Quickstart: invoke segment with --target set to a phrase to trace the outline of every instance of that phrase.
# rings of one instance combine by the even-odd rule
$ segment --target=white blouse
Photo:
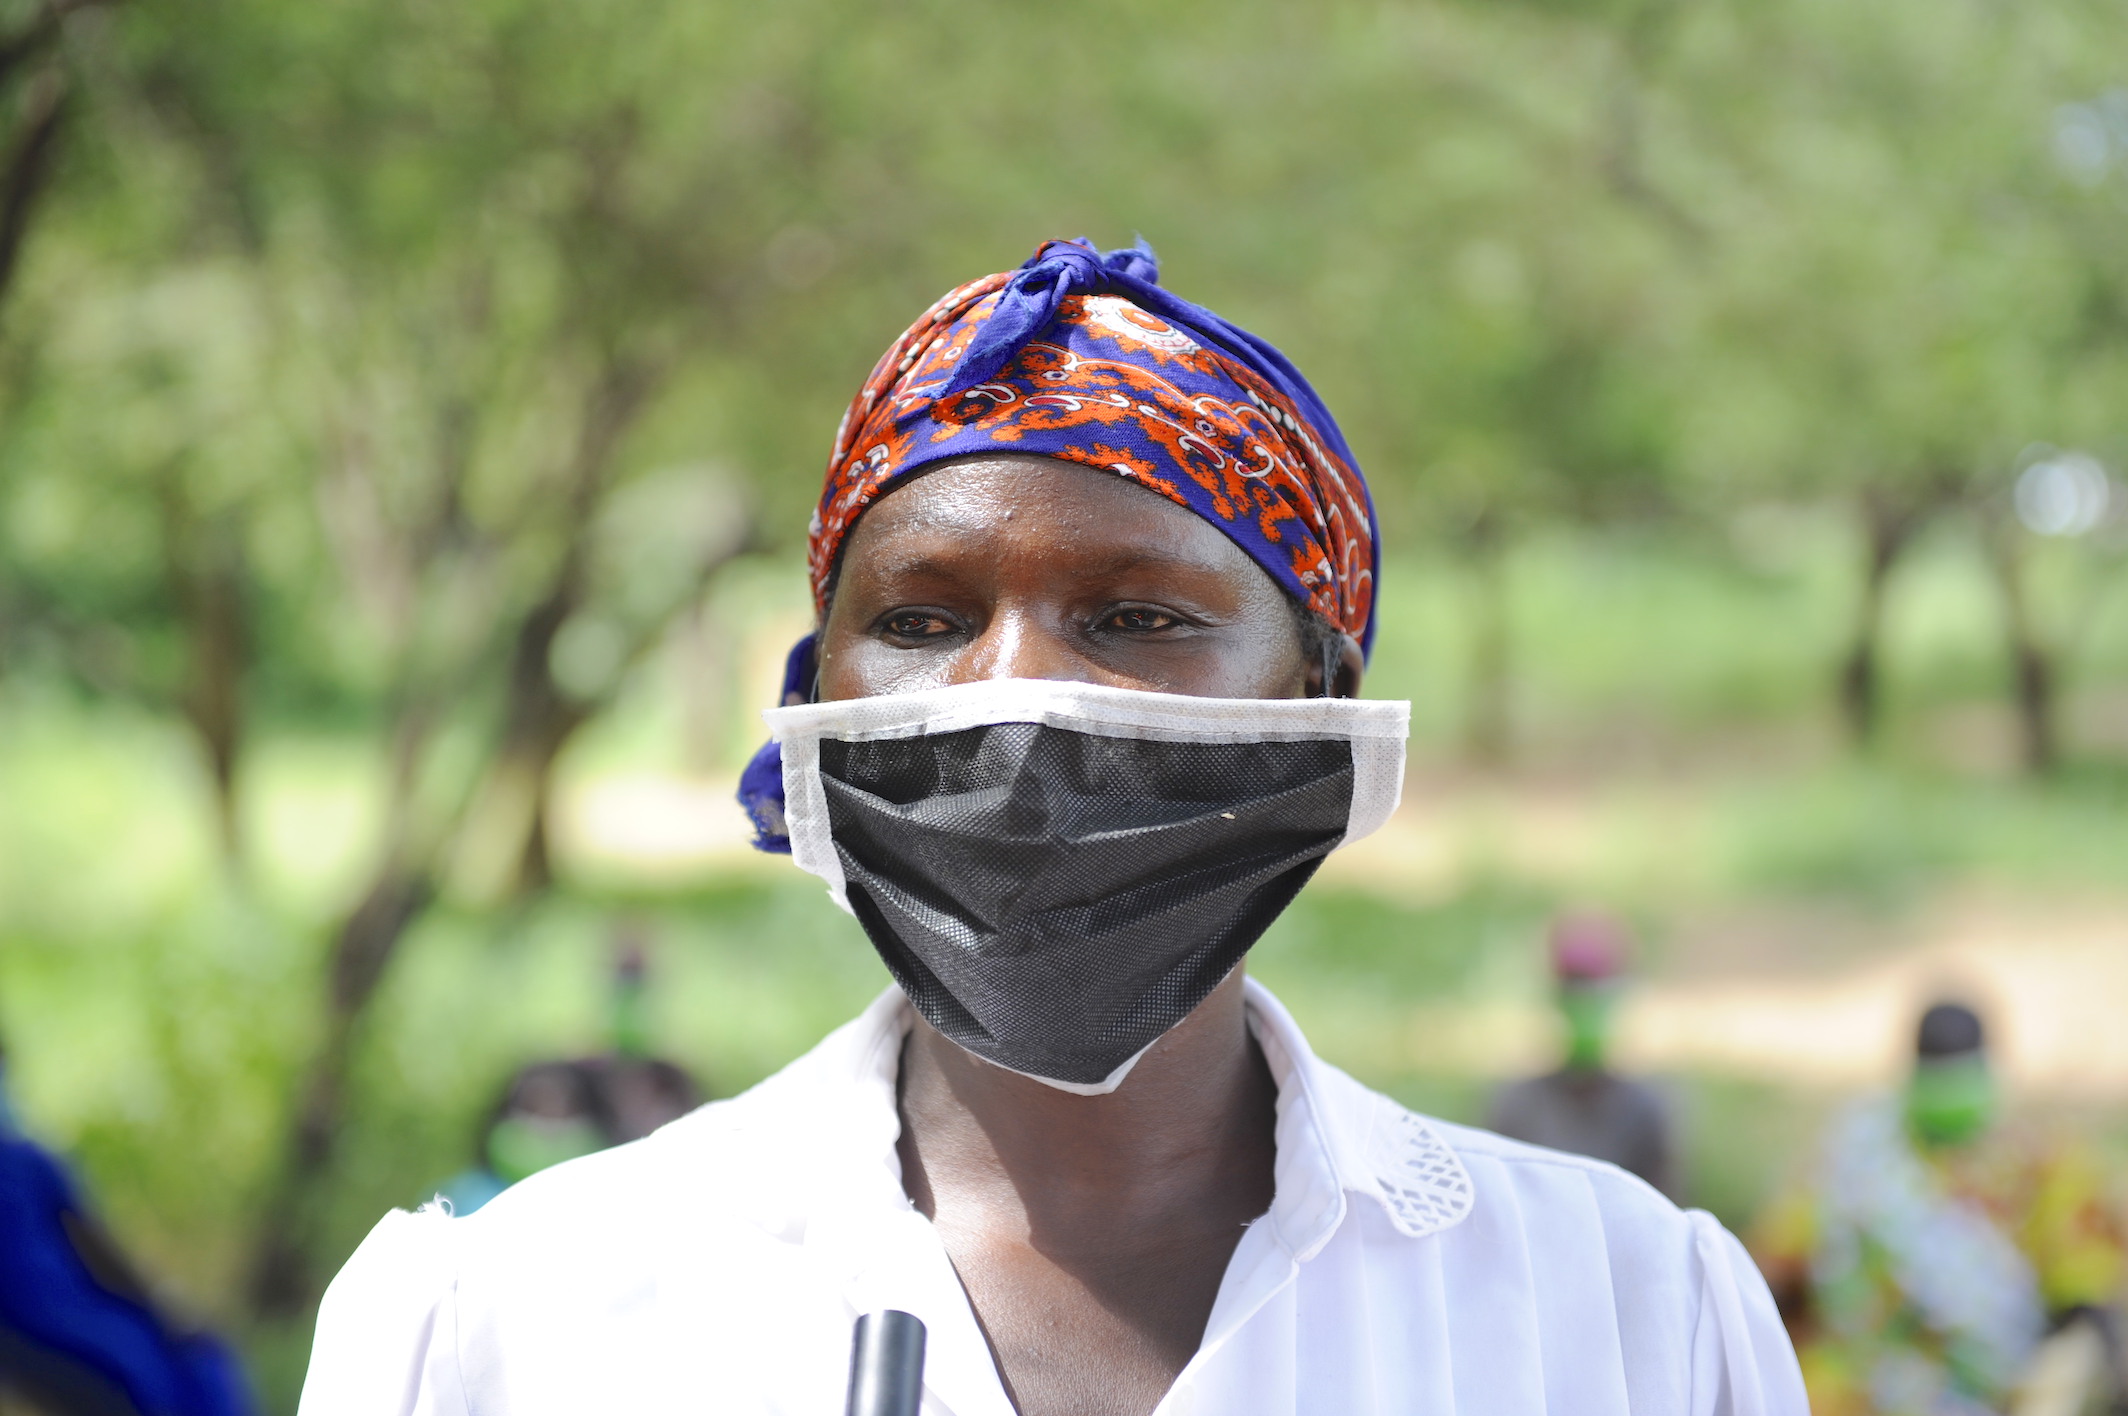
[[[465,1219],[433,1207],[387,1215],[349,1262],[324,1298],[301,1416],[581,1416],[589,1412],[834,1416],[843,1409],[852,1322],[863,1311],[903,1308],[928,1325],[925,1416],[1012,1416],[995,1364],[940,1240],[900,1187],[894,1082],[911,1009],[896,990],[744,1096],[706,1106],[643,1141],[558,1166],[521,1183]],[[1808,1416],[1800,1373],[1763,1281],[1740,1245],[1705,1212],[1684,1212],[1620,1169],[1416,1116],[1315,1058],[1284,1007],[1252,980],[1249,1019],[1278,1087],[1274,1204],[1245,1232],[1227,1269],[1201,1345],[1155,1416],[1538,1416]]]

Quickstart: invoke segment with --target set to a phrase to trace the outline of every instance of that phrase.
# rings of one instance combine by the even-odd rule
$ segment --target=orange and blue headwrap
[[[1082,240],[1046,242],[1020,269],[988,276],[950,291],[889,347],[844,415],[809,534],[809,569],[817,609],[823,613],[840,549],[859,516],[899,478],[938,461],[986,452],[1037,454],[1114,472],[1188,509],[1218,527],[1303,605],[1368,648],[1373,636],[1377,535],[1369,489],[1334,419],[1299,371],[1270,344],[1159,287],[1157,262],[1147,246],[1102,253]],[[785,850],[780,756],[772,743],[755,758],[741,778],[740,794],[764,850]],[[810,636],[789,656],[784,701],[809,698],[815,670]]]

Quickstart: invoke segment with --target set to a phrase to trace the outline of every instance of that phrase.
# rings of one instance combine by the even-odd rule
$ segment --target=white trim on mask
[[[1354,777],[1345,845],[1382,827],[1400,803],[1410,706],[1407,701],[1335,698],[1241,699],[1198,697],[1057,680],[997,679],[913,692],[766,709],[762,715],[782,751],[786,817],[794,864],[824,880],[835,903],[850,912],[841,860],[832,842],[827,805],[818,770],[820,740],[859,741],[912,737],[1004,723],[1036,723],[1099,736],[1205,743],[1341,739],[1351,743]],[[1099,1084],[1076,1085],[1038,1078],[1065,1090],[1094,1095],[1115,1089],[1142,1051]]]
[[[1010,1067],[967,1049],[961,1049],[977,1061],[1073,1095],[1088,1096],[1106,1095],[1116,1091],[1134,1068],[1168,1033],[1164,1032],[1120,1064],[1102,1080],[1092,1083],[1078,1083],[1061,1080]]]
[[[1126,1060],[1098,1083],[1074,1083],[1012,1068],[970,1051],[968,1055],[986,1064],[1070,1094],[1085,1096],[1105,1095],[1115,1091],[1144,1056],[1168,1034],[1163,1033]]]

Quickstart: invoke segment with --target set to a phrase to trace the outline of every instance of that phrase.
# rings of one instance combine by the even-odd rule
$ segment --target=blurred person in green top
[[[1627,949],[1626,930],[1616,921],[1598,913],[1562,915],[1553,925],[1549,938],[1557,1005],[1564,1027],[1565,1047],[1562,1065],[1552,1072],[1503,1087],[1493,1100],[1486,1127],[1517,1140],[1609,1161],[1645,1180],[1671,1198],[1677,1198],[1676,1168],[1669,1108],[1661,1094],[1648,1084],[1616,1073],[1610,1066],[1610,1050]]]
[[[474,1213],[509,1186],[555,1164],[638,1139],[694,1109],[703,1099],[699,1086],[684,1068],[653,1055],[648,1002],[648,972],[644,942],[633,927],[624,926],[616,941],[610,1023],[612,1049],[598,1056],[531,1063],[514,1074],[480,1130],[475,1163],[443,1184],[438,1194],[460,1215]]]
[[[2123,1234],[2119,1211],[2086,1147],[2067,1139],[2046,1140],[2006,1122],[1980,1016],[1963,1004],[1939,1001],[1920,1018],[1913,1068],[1899,1093],[1863,1102],[1837,1120],[1809,1181],[1771,1206],[1758,1226],[1754,1248],[1790,1324],[1818,1416],[1969,1416],[2034,1409],[2018,1400],[2048,1332],[2080,1331],[2096,1360],[2078,1382],[2089,1391],[2052,1410],[2083,1411],[2086,1395],[2116,1410],[2120,1384],[2114,1312],[2123,1272]]]

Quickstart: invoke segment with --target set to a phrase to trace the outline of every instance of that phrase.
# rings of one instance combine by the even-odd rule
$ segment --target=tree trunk
[[[36,206],[46,187],[67,107],[64,79],[55,69],[47,68],[28,79],[21,105],[16,135],[0,172],[0,300],[10,291]],[[43,27],[37,32],[56,37],[56,28]]]
[[[347,1088],[359,1025],[408,929],[435,897],[435,867],[446,832],[421,829],[419,803],[422,758],[436,714],[432,706],[417,699],[400,704],[391,745],[388,813],[382,861],[367,890],[336,931],[328,962],[323,1042],[305,1069],[295,1096],[288,1155],[263,1208],[250,1285],[253,1310],[263,1318],[287,1317],[304,1312],[322,1290],[309,1263],[314,1249],[317,1196],[334,1160],[347,1114]]]
[[[178,703],[201,748],[209,773],[217,834],[226,862],[240,864],[242,843],[238,799],[238,772],[245,727],[243,686],[249,650],[245,595],[245,573],[235,528],[225,523],[205,524],[193,513],[177,473],[172,471],[163,491],[163,530],[166,582],[184,627],[187,659]]]
[[[1990,559],[2003,603],[2005,636],[2012,677],[2013,696],[2019,728],[2019,754],[2022,767],[2034,776],[2051,771],[2059,763],[2057,655],[2035,623],[2016,528],[2005,519],[1997,519],[1987,530]]]
[[[1471,566],[1470,652],[1465,727],[1465,748],[1467,759],[1478,766],[1497,767],[1506,764],[1512,749],[1511,694],[1511,609],[1507,574],[1505,537],[1496,517],[1488,511],[1474,523],[1468,543]]]
[[[1859,746],[1873,741],[1881,724],[1883,701],[1881,643],[1884,606],[1890,576],[1916,528],[1920,515],[1911,508],[1878,496],[1866,496],[1862,503],[1865,550],[1863,584],[1857,605],[1851,646],[1843,661],[1838,684],[1841,715],[1851,741]]]
[[[206,754],[215,798],[216,823],[226,860],[237,864],[243,857],[238,792],[238,768],[244,732],[243,685],[247,646],[242,574],[231,555],[218,554],[194,576],[191,614],[193,670],[186,694],[186,711]]]
[[[425,819],[419,803],[422,752],[442,705],[416,701],[401,704],[394,730],[390,824],[385,833],[384,864],[337,934],[332,952],[324,1039],[297,1092],[289,1153],[281,1177],[265,1205],[251,1279],[252,1306],[262,1318],[302,1313],[321,1290],[309,1261],[315,1248],[316,1204],[346,1126],[349,1077],[360,1024],[409,928],[428,906],[463,825],[466,802],[447,823]],[[536,802],[543,800],[553,760],[591,709],[565,696],[551,678],[550,657],[555,636],[582,601],[589,529],[610,481],[612,454],[657,381],[657,371],[637,361],[613,359],[590,392],[571,474],[569,543],[546,595],[528,611],[513,640],[508,716],[484,777],[492,781],[513,762],[538,769]],[[448,478],[427,543],[439,541],[455,516],[456,478]],[[545,827],[536,805],[532,836],[519,856],[545,876]]]
[[[508,707],[495,776],[525,782],[525,812],[510,892],[519,895],[541,892],[553,882],[546,807],[553,766],[567,740],[589,715],[584,707],[572,701],[554,681],[550,663],[555,639],[581,601],[580,574],[573,557],[546,598],[528,613],[515,638],[508,684]]]
[[[433,885],[428,875],[395,859],[386,864],[338,932],[331,957],[325,1040],[299,1090],[290,1152],[280,1179],[264,1207],[251,1282],[252,1307],[263,1318],[287,1317],[303,1312],[322,1290],[310,1265],[316,1219],[312,1202],[331,1167],[346,1119],[348,1087],[356,1030],[408,928],[432,899]]]
[[[550,713],[529,727],[516,766],[529,783],[529,808],[516,871],[515,892],[521,895],[540,892],[553,883],[549,820],[554,770],[563,749],[588,718],[588,710],[574,704],[557,702],[550,705]]]
[[[550,823],[553,772],[571,738],[605,705],[610,692],[588,702],[566,691],[553,678],[552,658],[555,641],[570,617],[584,606],[587,541],[574,543],[546,598],[527,615],[514,641],[509,681],[509,706],[496,777],[509,775],[526,784],[527,811],[514,872],[513,893],[522,896],[545,890],[553,881]],[[579,486],[588,498],[602,483],[613,446],[634,417],[657,376],[639,367],[616,364],[592,401],[578,454]],[[754,546],[750,528],[696,567],[696,594],[720,566]],[[649,649],[669,617],[659,617],[651,626],[641,627],[622,658],[624,667]],[[588,523],[587,511],[576,518],[580,529]]]

